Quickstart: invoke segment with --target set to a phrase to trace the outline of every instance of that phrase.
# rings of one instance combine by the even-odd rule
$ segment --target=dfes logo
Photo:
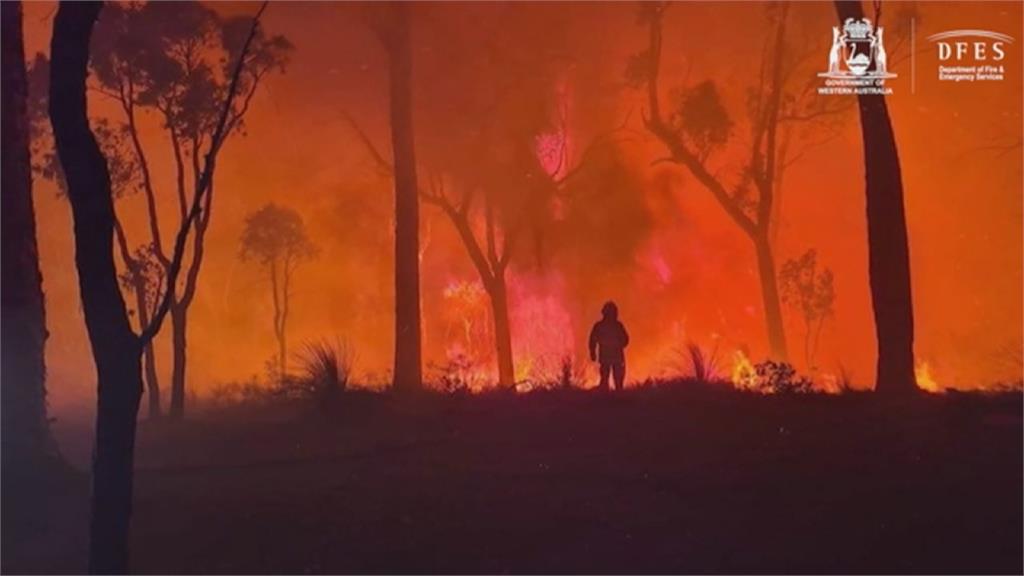
[[[928,36],[929,40],[937,43],[939,61],[972,59],[976,61],[1002,61],[1005,57],[1005,44],[1013,42],[1013,38],[1005,34],[982,30],[952,30]]]
[[[1005,69],[1002,63],[1006,56],[1006,46],[1015,40],[1009,35],[993,31],[972,29],[946,31],[929,36],[928,40],[936,44],[938,60],[938,76],[940,81],[961,82],[992,81],[1000,81],[1004,79]]]

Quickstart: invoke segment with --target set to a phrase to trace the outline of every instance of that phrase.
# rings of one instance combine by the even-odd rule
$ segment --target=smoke
[[[625,85],[625,65],[648,41],[629,4],[437,4],[417,4],[414,16],[415,123],[421,184],[441,183],[454,200],[469,194],[494,201],[501,246],[508,231],[522,227],[508,271],[515,361],[545,363],[567,351],[581,360],[586,336],[604,301],[615,299],[633,338],[628,352],[631,379],[669,371],[677,350],[691,340],[730,356],[739,349],[757,362],[766,351],[761,295],[752,247],[705,188],[685,170],[662,161],[667,152],[644,130],[645,95]],[[236,261],[244,215],[270,200],[299,210],[322,254],[297,273],[289,339],[294,343],[338,335],[356,350],[356,380],[384,382],[390,366],[393,328],[393,192],[341,112],[351,113],[379,151],[389,152],[387,55],[355,10],[344,4],[272,5],[264,22],[269,32],[283,34],[297,46],[287,73],[269,79],[252,103],[245,137],[229,140],[218,163],[217,197],[189,335],[189,386],[200,393],[214,382],[257,375],[274,352],[269,295],[258,270]],[[890,57],[895,95],[889,100],[903,164],[911,242],[918,356],[928,361],[933,378],[945,385],[979,387],[1020,370],[994,357],[1021,346],[1020,154],[999,156],[982,150],[997,127],[1009,126],[1019,142],[1021,84],[943,87],[921,71],[932,62],[919,54],[916,94],[897,50]],[[822,334],[821,363],[828,371],[849,370],[856,386],[870,386],[875,356],[868,286],[860,135],[854,121],[842,120],[834,128],[793,132],[809,144],[786,171],[774,250],[779,263],[813,248],[836,276],[836,313]],[[713,81],[733,125],[730,141],[711,158],[715,173],[731,184],[742,179],[747,99],[770,28],[765,13],[740,4],[681,4],[668,11],[662,73],[666,102],[672,89]],[[35,184],[50,333],[48,363],[54,406],[92,397],[91,359],[78,308],[68,208],[44,181]],[[425,203],[421,208],[421,284],[426,362],[443,363],[453,346],[463,346],[467,319],[481,359],[491,361],[486,297],[468,310],[445,290],[481,281],[462,240],[443,211]],[[805,83],[825,64],[834,16],[830,4],[799,3],[790,8],[795,22],[790,46],[811,63]],[[920,34],[956,27],[964,17],[994,28],[1021,21],[1019,5],[923,5]],[[174,215],[173,159],[155,118],[141,118],[163,212]],[[28,53],[46,49],[49,37],[48,6],[26,4]],[[145,237],[145,207],[129,197],[122,210],[130,237]],[[100,95],[91,95],[91,110],[102,116],[119,113]],[[168,382],[169,356],[164,335],[158,341],[160,374]],[[786,311],[790,342],[800,339],[800,320]],[[475,203],[471,226],[482,239],[486,223]]]

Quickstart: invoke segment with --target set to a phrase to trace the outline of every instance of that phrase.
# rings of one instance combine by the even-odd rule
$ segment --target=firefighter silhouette
[[[608,389],[610,373],[614,378],[615,387],[618,391],[623,388],[625,377],[625,361],[624,350],[629,342],[629,337],[624,325],[618,319],[618,308],[614,302],[608,301],[602,308],[602,319],[594,324],[589,339],[589,351],[591,360],[599,362],[600,377],[599,388],[603,391]]]

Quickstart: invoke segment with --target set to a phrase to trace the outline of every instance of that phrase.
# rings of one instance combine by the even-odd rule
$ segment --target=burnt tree
[[[13,462],[27,464],[47,458],[52,448],[46,413],[44,347],[47,336],[41,274],[39,268],[32,186],[27,109],[27,82],[22,27],[22,8],[20,2],[3,2],[2,7],[2,184],[0,188],[0,232],[2,236],[2,279],[0,283],[0,322],[2,350],[0,377],[2,381],[2,430],[4,467]]]
[[[86,85],[90,37],[102,3],[61,3],[55,18],[51,47],[52,60],[49,109],[58,154],[65,174],[74,223],[75,259],[86,326],[97,370],[98,404],[93,462],[93,485],[89,571],[95,573],[123,573],[127,571],[127,541],[132,498],[132,471],[137,409],[142,391],[140,340],[132,329],[119,286],[113,250],[114,210],[106,161],[89,126],[86,101]]]
[[[907,394],[917,390],[913,349],[914,333],[909,250],[900,162],[893,129],[885,97],[878,94],[861,94],[857,96],[864,153],[869,255],[869,274],[878,350],[876,374],[876,392],[890,394]],[[860,21],[864,16],[861,2],[857,1],[835,1],[836,10],[841,25],[849,18]],[[876,27],[880,11],[876,9]]]
[[[422,360],[419,255],[419,206],[413,117],[412,80],[413,61],[412,57],[409,6],[402,3],[389,3],[383,6],[374,6],[366,14],[369,23],[388,54],[389,84],[390,95],[389,104],[392,148],[394,161],[395,217],[395,349],[393,369],[393,386],[399,390],[414,390],[422,387]]]

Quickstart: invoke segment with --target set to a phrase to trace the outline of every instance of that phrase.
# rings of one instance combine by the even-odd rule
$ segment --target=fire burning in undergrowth
[[[832,394],[842,393],[849,385],[842,379],[833,374],[825,372],[815,374],[813,378],[801,374],[790,364],[786,362],[768,360],[758,363],[753,363],[744,352],[737,350],[733,355],[733,363],[730,372],[730,381],[736,389],[764,394],[814,392]]]
[[[758,376],[753,362],[741,351],[736,351],[733,356],[733,365],[730,374],[730,380],[737,389],[744,390],[754,390],[758,388]]]
[[[559,297],[560,279],[553,275],[517,275],[509,277],[509,302],[516,390],[526,390],[558,380],[561,366],[567,358],[572,360],[575,337],[571,317]],[[457,279],[449,282],[443,293],[447,305],[445,335],[446,364],[438,366],[442,387],[463,389],[477,393],[493,386],[496,381],[496,336],[490,297],[481,282]]]
[[[930,393],[945,393],[945,388],[936,381],[931,373],[931,369],[927,361],[920,361],[915,368],[915,377],[919,388]]]

